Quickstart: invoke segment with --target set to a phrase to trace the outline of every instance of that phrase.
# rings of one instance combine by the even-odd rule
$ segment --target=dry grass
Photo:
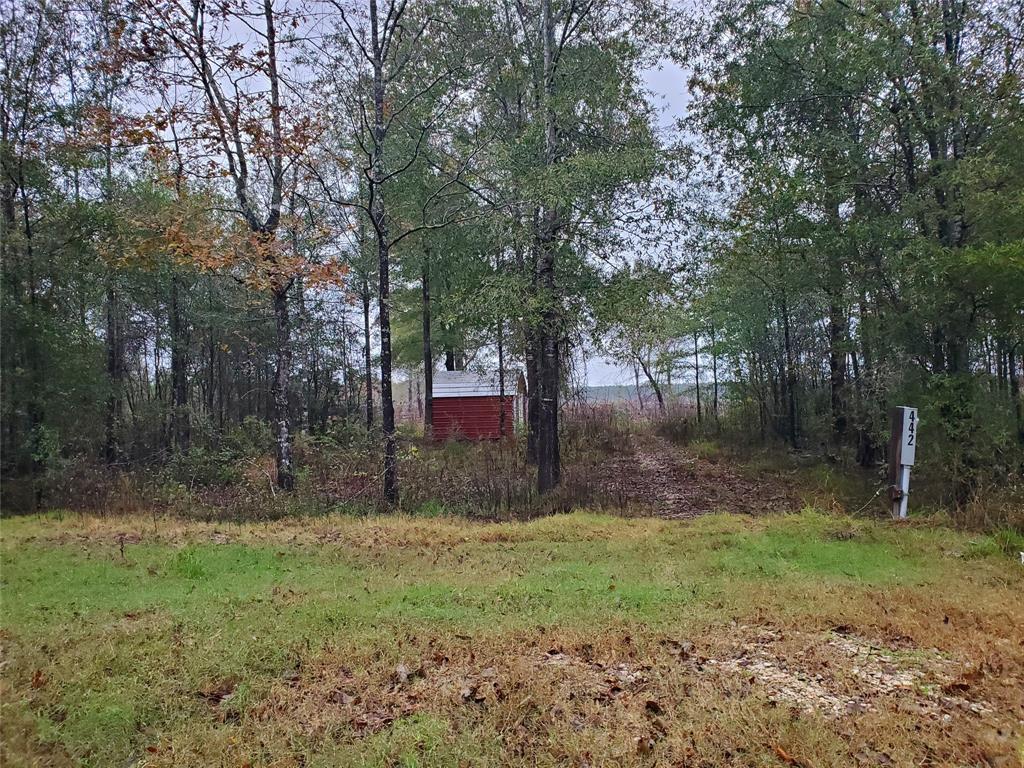
[[[686,522],[574,514],[516,524],[408,517],[326,518],[239,525],[184,522],[176,518],[55,516],[4,522],[3,765],[267,766],[426,765],[722,766],[1019,765],[1024,713],[1024,570],[985,537],[964,535],[933,524],[897,525],[809,513],[755,518],[717,515]]]

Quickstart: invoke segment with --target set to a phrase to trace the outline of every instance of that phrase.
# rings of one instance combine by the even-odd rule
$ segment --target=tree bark
[[[398,503],[397,449],[392,386],[392,354],[390,316],[390,288],[389,284],[390,246],[383,195],[384,170],[384,145],[386,134],[384,60],[383,42],[379,31],[378,8],[376,0],[370,0],[370,15],[373,68],[373,143],[370,175],[370,211],[378,246],[378,305],[381,347],[381,403],[384,450],[383,483],[383,495],[386,502],[393,505]]]
[[[1016,354],[1018,344],[1016,343],[1009,347],[1008,358],[1009,388],[1014,407],[1015,418],[1019,441],[1024,443],[1024,402],[1021,395],[1021,379],[1023,374],[1018,374]]]
[[[107,361],[106,365],[109,390],[106,407],[105,426],[105,457],[107,465],[112,466],[119,464],[122,458],[120,434],[123,417],[123,380],[124,376],[123,353],[123,341],[121,331],[119,297],[111,275],[108,280],[106,294],[106,336],[105,341]]]
[[[422,312],[424,387],[424,406],[423,410],[424,424],[424,432],[429,437],[432,431],[433,397],[433,363],[431,329],[430,265],[429,258],[429,251],[425,250],[422,273]]]
[[[368,280],[364,275],[361,294],[363,312],[364,360],[364,375],[366,395],[365,400],[365,417],[366,427],[368,432],[373,429],[374,420],[373,397],[373,381],[370,320],[370,304],[371,298]]]
[[[542,332],[540,340],[540,364],[539,376],[541,408],[539,417],[538,444],[538,493],[543,494],[554,489],[560,482],[560,451],[558,431],[560,370],[559,348],[557,331],[558,311],[552,307],[542,312]],[[553,259],[545,259],[542,269],[542,284],[550,285],[553,294]]]
[[[560,372],[559,346],[561,327],[559,300],[555,278],[556,237],[559,226],[559,216],[554,204],[548,200],[542,208],[538,233],[537,287],[541,297],[540,326],[538,336],[538,377],[540,400],[537,448],[538,472],[538,492],[543,495],[555,488],[560,482],[560,451],[558,429]],[[543,164],[547,168],[556,164],[558,148],[557,125],[554,107],[555,85],[555,25],[551,0],[542,0],[543,96],[544,147]]]
[[[529,464],[536,465],[538,460],[538,443],[540,408],[540,391],[536,333],[533,327],[528,327],[525,334],[525,358],[527,389],[526,419],[527,423],[527,436],[526,457]]]
[[[290,318],[288,302],[289,283],[273,291],[273,304],[276,328],[276,342],[275,371],[272,389],[274,416],[276,427],[276,456],[277,486],[284,490],[293,490],[295,486],[295,477],[292,459],[291,424],[289,405],[289,385],[292,358]]]
[[[786,402],[788,412],[787,427],[787,432],[790,444],[795,449],[798,445],[798,434],[796,392],[796,374],[787,301],[783,295],[781,305],[784,335]]]
[[[847,318],[836,297],[834,295],[830,300],[828,311],[829,375],[833,441],[837,447],[843,444],[847,428],[847,371],[845,346],[847,335]]]
[[[505,383],[505,369],[503,328],[504,324],[503,320],[499,320],[497,328],[498,379],[499,385],[499,436],[504,438],[506,434],[506,406]]]
[[[716,424],[716,430],[719,429],[719,391],[718,366],[718,359],[716,345],[716,337],[714,328],[712,325],[711,330],[712,360],[713,388],[713,413]]]
[[[648,364],[639,356],[636,357],[637,361],[654,393],[657,401],[660,412],[664,413],[665,409],[665,402],[663,392],[652,373]],[[639,394],[639,383],[637,383],[638,396]]]
[[[188,356],[188,331],[181,305],[179,279],[176,275],[171,275],[169,329],[171,336],[172,421],[172,431],[174,447],[179,452],[188,452],[190,445],[190,418],[188,410],[188,380],[187,376]]]
[[[694,332],[694,340],[695,348],[694,353],[695,375],[696,408],[698,425],[702,423],[701,393],[700,392],[700,372],[699,349],[699,336]]]

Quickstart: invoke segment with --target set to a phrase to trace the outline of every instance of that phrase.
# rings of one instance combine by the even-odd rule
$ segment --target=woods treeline
[[[442,366],[524,371],[529,409],[523,445],[542,495],[559,486],[565,394],[584,357],[598,353],[630,369],[655,395],[655,410],[727,440],[779,442],[853,466],[884,461],[888,406],[918,404],[929,455],[951,504],[966,505],[984,488],[1019,482],[1024,454],[1021,384],[1024,331],[1024,115],[1021,77],[1024,11],[1012,1],[886,0],[757,3],[733,0],[685,10],[670,5],[573,0],[282,3],[271,0],[90,0],[80,3],[3,0],[0,90],[3,479],[40,505],[83,465],[109,475],[171,467],[194,478],[233,445],[251,444],[275,455],[271,482],[289,492],[303,475],[293,450],[297,436],[371,447],[379,457],[378,492],[389,506],[401,501],[395,373],[422,378],[425,428],[431,421],[431,372]],[[647,91],[652,72],[672,62],[677,94],[689,93],[686,114],[671,124]],[[679,416],[679,384],[696,385],[696,404]]]

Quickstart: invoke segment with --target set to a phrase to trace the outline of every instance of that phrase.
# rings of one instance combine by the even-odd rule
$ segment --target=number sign
[[[912,466],[915,462],[916,450],[918,439],[918,408],[906,407],[899,407],[898,411],[901,424],[900,435],[900,442],[898,450],[898,463],[905,466]]]

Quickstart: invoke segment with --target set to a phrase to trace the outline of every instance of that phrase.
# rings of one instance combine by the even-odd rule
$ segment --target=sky
[[[673,62],[665,60],[657,67],[643,72],[643,80],[650,93],[649,97],[658,113],[657,118],[659,130],[664,134],[669,134],[676,130],[676,123],[685,115],[689,97],[687,86],[688,74],[684,69]],[[634,373],[632,368],[618,365],[609,360],[596,355],[586,360],[586,381],[589,386],[630,385],[634,384]]]

